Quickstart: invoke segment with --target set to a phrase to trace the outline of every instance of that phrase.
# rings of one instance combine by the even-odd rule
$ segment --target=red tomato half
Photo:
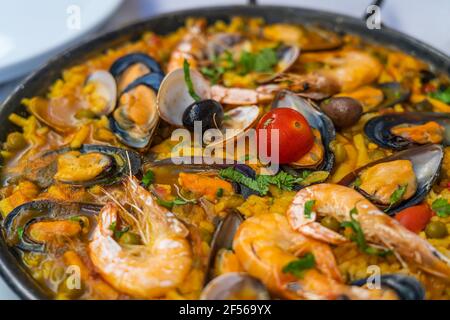
[[[287,164],[298,160],[310,151],[314,143],[314,135],[307,121],[301,113],[289,108],[276,108],[264,115],[257,125],[258,139],[263,136],[260,135],[260,130],[267,130],[267,137],[265,142],[267,143],[267,155],[273,159],[274,157],[272,153],[274,143],[278,143],[279,147],[279,164]],[[271,141],[271,130],[278,129],[279,131],[279,141]],[[260,142],[258,147],[261,147]]]
[[[405,227],[411,231],[418,233],[425,229],[426,226],[430,220],[432,216],[432,212],[427,204],[423,204],[404,209],[395,216],[395,219],[401,223]]]

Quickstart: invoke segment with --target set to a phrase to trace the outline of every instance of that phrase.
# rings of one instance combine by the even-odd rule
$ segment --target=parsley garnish
[[[202,100],[201,97],[196,94],[193,83],[191,77],[190,71],[190,67],[189,63],[185,58],[183,68],[184,72],[184,76],[186,84],[188,88],[189,93],[193,99],[197,102],[201,100]]]
[[[293,275],[298,278],[302,278],[304,274],[305,271],[314,267],[316,263],[314,255],[311,253],[307,253],[305,256],[289,263],[285,266],[283,267],[282,272],[285,273],[289,273]]]
[[[18,236],[21,241],[23,239],[24,229],[23,227],[18,227],[17,230]]]
[[[241,54],[241,57],[239,62],[240,74],[246,74],[253,71],[258,72],[271,72],[278,61],[276,53],[274,49],[269,48],[265,48],[257,53],[252,53],[245,51]]]
[[[316,202],[316,200],[310,200],[306,202],[304,206],[304,214],[306,218],[310,219],[311,217],[312,210]]]
[[[429,94],[430,97],[441,101],[447,104],[450,104],[450,87],[448,87],[444,90],[442,90],[435,92],[433,92]]]
[[[447,199],[441,198],[437,198],[439,199],[434,200],[432,204],[432,210],[440,217],[446,217],[450,215],[450,204]]]
[[[361,186],[362,182],[360,177],[358,177],[354,180],[353,184],[354,185],[352,186],[357,188]]]
[[[166,200],[159,198],[157,199],[157,203],[162,206],[168,209],[172,209],[174,205],[184,205],[190,203],[196,203],[196,200],[187,200],[177,197],[179,198],[177,198],[173,200]]]
[[[285,190],[292,190],[295,185],[301,182],[304,179],[300,177],[295,177],[281,170],[277,175],[257,175],[255,180],[249,177],[231,167],[228,168],[223,169],[219,172],[220,178],[231,180],[240,184],[244,185],[249,188],[257,192],[261,195],[266,195],[269,190],[269,185],[275,185],[279,188]]]
[[[124,233],[128,232],[130,229],[130,227],[128,226],[125,227],[120,230],[117,230],[117,225],[116,221],[115,221],[111,223],[109,227],[109,230],[113,231],[114,235],[114,236],[116,239],[120,239]]]
[[[150,170],[146,172],[142,179],[142,183],[147,187],[154,182],[155,177],[153,172]]]
[[[401,200],[405,193],[408,185],[406,184],[407,185],[400,186],[394,191],[390,197],[390,202],[389,207],[385,210],[387,211],[389,210],[396,204]]]
[[[224,189],[223,188],[219,188],[216,193],[216,195],[219,199],[220,198],[222,197],[224,193]]]
[[[233,59],[231,52],[226,51],[219,57],[213,57],[213,65],[210,67],[204,67],[200,70],[205,76],[209,78],[212,84],[216,84],[220,79],[225,72],[231,70],[235,69],[236,65]]]
[[[354,234],[350,239],[355,242],[360,250],[365,253],[371,255],[385,256],[391,253],[391,250],[382,250],[369,246],[366,241],[364,234],[360,225],[358,221],[353,217],[358,214],[356,207],[350,211],[350,221],[345,221],[341,223],[341,227],[347,227],[351,228]]]

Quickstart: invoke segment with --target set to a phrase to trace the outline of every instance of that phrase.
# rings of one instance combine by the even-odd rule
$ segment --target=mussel
[[[384,204],[376,203],[381,209],[385,210],[388,214],[392,215],[408,207],[421,203],[429,192],[439,175],[444,155],[443,147],[439,145],[427,145],[413,148],[402,151],[390,156],[371,163],[349,174],[340,181],[339,184],[347,186],[354,185],[361,173],[368,169],[377,165],[399,160],[409,160],[412,164],[417,186],[415,193],[410,198],[396,204],[388,207]],[[369,198],[372,196],[363,192],[361,193]]]
[[[425,300],[425,290],[422,284],[416,279],[412,277],[400,274],[389,274],[387,275],[380,275],[380,284],[382,288],[393,290],[397,295],[400,300]],[[352,283],[352,285],[363,286],[367,284],[368,280],[367,278],[363,279],[357,280]]]
[[[233,273],[227,273],[215,278],[204,288],[200,297],[201,300],[269,300],[270,296],[265,286],[257,279],[252,277],[246,273],[231,272]]]
[[[24,177],[34,182],[42,188],[45,188],[53,184],[55,180],[59,182],[76,186],[111,185],[116,183],[130,173],[135,174],[139,171],[141,164],[141,158],[137,152],[132,151],[110,146],[96,145],[84,145],[79,149],[74,150],[67,147],[60,149],[47,152],[42,155],[28,164],[24,173]]]
[[[392,107],[398,103],[404,102],[408,100],[411,94],[411,91],[398,82],[389,82],[383,83],[378,85],[378,88],[383,92],[384,98],[382,102],[374,109],[376,110],[380,110]]]
[[[234,211],[230,211],[218,224],[213,236],[211,243],[211,247],[208,264],[207,272],[205,280],[205,283],[208,283],[214,276],[214,267],[221,250],[232,248],[234,236],[240,224],[244,221],[242,216],[238,212]]]
[[[444,113],[418,112],[407,112],[403,113],[386,114],[373,118],[366,123],[364,130],[368,138],[381,147],[397,150],[400,150],[419,145],[416,141],[394,134],[392,130],[401,126],[417,126],[432,122],[439,124],[443,128],[442,143],[446,146],[450,145],[450,114]]]
[[[307,100],[298,96],[291,92],[287,91],[280,91],[272,103],[272,108],[277,108],[282,107],[291,108],[301,113],[306,119],[311,127],[317,131],[320,135],[320,141],[318,141],[318,148],[323,147],[323,157],[317,161],[312,165],[308,164],[307,165],[291,164],[290,167],[297,169],[311,169],[331,172],[334,165],[334,154],[330,147],[330,143],[335,140],[336,134],[335,127],[329,117],[315,107]]]
[[[148,72],[155,73],[163,74],[162,68],[160,66],[155,60],[146,54],[142,53],[133,53],[124,56],[115,61],[110,68],[110,73],[116,78],[123,74],[128,68],[134,65],[139,64],[145,66],[148,70]]]
[[[45,244],[32,239],[28,231],[33,224],[46,221],[69,220],[78,220],[79,216],[84,216],[90,219],[96,215],[100,210],[102,206],[97,204],[60,202],[56,202],[49,200],[39,200],[23,204],[17,207],[7,216],[3,222],[3,226],[6,233],[6,238],[9,245],[25,251],[43,252],[45,248]]]

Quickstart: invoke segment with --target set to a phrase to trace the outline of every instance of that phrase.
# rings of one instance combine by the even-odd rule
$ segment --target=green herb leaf
[[[130,230],[129,226],[126,227],[121,230],[118,230],[114,232],[114,236],[116,239],[120,239],[122,236],[124,234]]]
[[[353,184],[354,185],[352,186],[357,188],[361,186],[362,182],[360,177],[358,177],[354,180]]]
[[[114,232],[116,231],[116,227],[117,225],[116,221],[115,221],[111,223],[109,227],[109,231],[110,230]]]
[[[184,205],[190,203],[195,203],[198,201],[194,200],[186,200],[178,197],[178,198],[175,199],[170,201],[159,198],[157,199],[157,203],[162,206],[168,209],[172,209],[174,205]]]
[[[441,198],[437,198],[439,199],[434,200],[431,207],[432,207],[432,210],[440,217],[448,217],[450,214],[450,204],[447,199]]]
[[[354,234],[351,239],[351,240],[355,242],[360,250],[365,253],[369,255],[386,256],[392,252],[389,250],[382,250],[369,246],[366,241],[363,231],[358,221],[353,217],[359,213],[355,207],[350,212],[350,221],[345,221],[341,223],[341,227],[351,228]]]
[[[153,171],[150,170],[146,172],[142,179],[142,183],[147,187],[154,182],[155,178]]]
[[[302,278],[304,274],[304,272],[312,268],[316,265],[315,256],[311,253],[307,253],[305,256],[289,263],[285,266],[283,267],[282,272],[285,273],[289,273],[293,275],[298,278]]]
[[[23,239],[24,229],[23,227],[18,227],[17,229],[17,233],[20,240],[21,240]]]
[[[259,72],[269,72],[273,71],[273,67],[277,64],[278,61],[277,56],[275,50],[269,48],[265,48],[258,53],[255,58],[254,67],[254,71]]]
[[[405,193],[408,185],[406,184],[407,185],[400,186],[394,191],[390,197],[390,204],[387,210],[391,209],[390,208],[401,200]]]
[[[443,90],[442,90],[435,92],[430,93],[429,96],[433,98],[441,101],[447,104],[450,104],[450,86]]]
[[[224,193],[224,189],[223,188],[219,188],[216,193],[216,195],[219,199],[220,198],[222,197]]]
[[[310,200],[306,202],[304,206],[304,213],[305,217],[309,219],[311,218],[312,210],[316,202],[316,200]]]
[[[191,77],[190,70],[190,66],[187,60],[185,58],[184,63],[184,65],[183,65],[185,81],[188,88],[189,93],[193,99],[197,102],[202,100],[201,97],[196,94]]]

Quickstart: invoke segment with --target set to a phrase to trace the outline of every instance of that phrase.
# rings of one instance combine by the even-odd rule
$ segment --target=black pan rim
[[[48,80],[49,84],[58,78],[61,70],[75,64],[77,59],[88,58],[92,46],[96,54],[101,52],[100,43],[108,47],[114,47],[129,40],[138,35],[156,28],[156,26],[150,29],[148,25],[158,22],[172,24],[168,31],[172,31],[180,25],[187,17],[200,16],[208,18],[212,21],[237,15],[244,16],[264,16],[268,22],[275,21],[297,22],[306,24],[317,23],[334,30],[360,35],[363,39],[396,48],[424,60],[440,71],[450,75],[450,57],[444,53],[423,42],[396,30],[383,26],[381,30],[369,30],[362,20],[342,14],[338,14],[327,11],[309,9],[298,7],[263,5],[252,6],[244,5],[235,5],[231,6],[214,6],[176,11],[155,16],[125,25],[107,33],[95,34],[78,44],[56,55],[38,68],[23,80],[4,101],[0,107],[0,121],[6,124],[0,132],[0,140],[15,127],[5,122],[11,112],[19,112],[23,109],[20,104],[20,100],[33,94],[38,94],[39,80],[45,77],[47,72],[51,72],[54,65],[59,71],[53,73]],[[45,291],[31,276],[22,263],[18,260],[17,253],[8,247],[5,241],[3,232],[0,232],[0,274],[7,284],[20,298],[29,300],[44,299],[51,299]],[[118,36],[127,38],[113,43]],[[42,85],[41,90],[47,90],[48,86]]]

